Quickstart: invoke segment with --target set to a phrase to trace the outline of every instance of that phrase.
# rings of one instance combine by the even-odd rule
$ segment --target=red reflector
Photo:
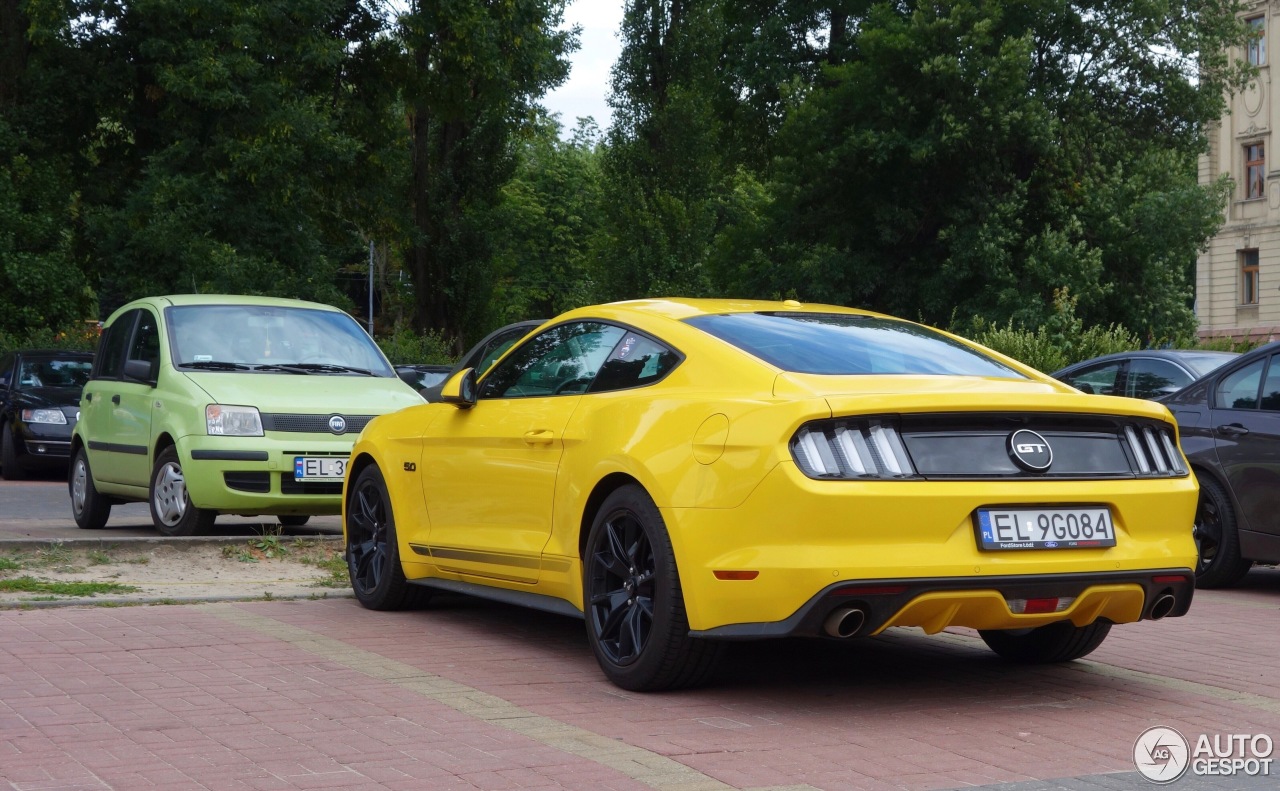
[[[752,570],[715,570],[713,573],[716,578],[722,580],[754,580],[760,572]]]
[[[1175,583],[1185,583],[1188,578],[1184,575],[1164,575],[1153,577],[1153,582],[1160,584]]]
[[[1059,600],[1056,596],[1051,598],[1031,598],[1027,599],[1024,614],[1034,614],[1053,613],[1057,611]]]
[[[906,591],[906,586],[864,586],[860,587],[847,587],[836,589],[831,595],[848,596],[875,595],[893,595],[900,594]]]

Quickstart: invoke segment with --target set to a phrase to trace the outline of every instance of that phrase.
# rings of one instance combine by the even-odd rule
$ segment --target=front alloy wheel
[[[345,514],[346,556],[349,575],[356,598],[366,608],[376,610],[398,610],[424,605],[430,597],[431,590],[408,583],[400,563],[392,508],[385,481],[378,467],[369,465],[360,472],[351,488]]]
[[[215,512],[192,505],[186,486],[186,479],[176,449],[170,445],[158,455],[152,472],[149,496],[150,509],[155,528],[163,535],[173,537],[190,536],[208,532],[216,517]]]
[[[617,489],[606,498],[588,535],[584,557],[584,582],[585,612],[589,642],[604,673],[613,683],[627,690],[648,691],[688,687],[703,683],[711,674],[724,646],[719,642],[691,637],[672,545],[660,512],[646,492],[640,486],[630,485]]]

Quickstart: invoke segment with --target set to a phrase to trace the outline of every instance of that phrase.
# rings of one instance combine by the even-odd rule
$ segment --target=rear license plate
[[[982,550],[1060,549],[1111,547],[1116,546],[1116,534],[1109,508],[1104,505],[1066,508],[1023,508],[981,509],[977,510],[979,546]]]
[[[294,479],[299,481],[316,480],[322,481],[327,480],[342,479],[345,474],[346,458],[338,457],[295,457],[294,470]]]

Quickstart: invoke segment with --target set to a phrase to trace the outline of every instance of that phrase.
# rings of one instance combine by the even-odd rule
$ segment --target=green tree
[[[591,261],[602,221],[603,201],[601,182],[599,131],[592,120],[581,121],[570,140],[561,140],[559,123],[544,117],[519,144],[515,176],[503,188],[500,202],[493,213],[491,226],[497,281],[491,303],[496,309],[487,324],[498,324],[534,318],[550,318],[566,310],[589,303],[595,299],[595,285],[591,278]]]
[[[504,188],[514,172],[513,134],[532,120],[535,100],[565,79],[569,67],[564,57],[577,46],[577,31],[560,31],[565,0],[436,0],[414,3],[400,19],[400,38],[405,50],[404,95],[410,130],[411,178],[409,189],[413,231],[405,255],[414,286],[414,328],[437,331],[461,346],[469,330],[486,321],[495,280],[490,224]]]
[[[623,50],[614,69],[610,104],[615,113],[603,158],[605,221],[599,253],[601,294],[608,299],[670,294],[703,294],[711,289],[705,267],[718,224],[717,195],[723,181],[723,164],[719,150],[720,128],[711,102],[719,85],[716,66],[723,36],[720,0],[627,0],[622,27]]]
[[[95,167],[84,188],[86,252],[98,266],[105,309],[139,294],[178,291],[261,293],[344,302],[335,285],[335,269],[346,259],[360,257],[371,221],[354,210],[352,195],[361,195],[362,169],[373,157],[354,125],[368,115],[351,109],[362,99],[352,90],[348,70],[385,26],[373,6],[352,0],[103,0],[70,4],[80,48],[98,58],[101,87],[94,96],[101,113],[96,135],[85,143],[94,153]]]
[[[1038,327],[1049,318],[1054,290],[1069,286],[1086,324],[1119,324],[1152,339],[1181,335],[1194,320],[1188,308],[1195,255],[1218,226],[1222,187],[1196,185],[1194,162],[1203,145],[1201,129],[1224,110],[1223,92],[1240,85],[1247,72],[1225,57],[1228,45],[1244,40],[1234,1],[1212,0],[1149,3],[956,0],[942,3],[890,2],[829,3],[832,9],[791,16],[829,25],[828,61],[791,91],[761,195],[738,189],[739,225],[722,232],[715,270],[718,288],[745,295],[793,294],[802,298],[854,304],[943,323],[954,313]]]

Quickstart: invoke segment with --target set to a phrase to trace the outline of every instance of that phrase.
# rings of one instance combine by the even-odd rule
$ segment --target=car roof
[[[1065,367],[1051,374],[1055,378],[1072,372],[1081,367],[1113,361],[1140,358],[1150,358],[1165,359],[1184,363],[1188,358],[1197,357],[1212,357],[1221,356],[1225,359],[1235,357],[1236,353],[1218,351],[1187,349],[1147,349],[1113,353],[1086,359]]]
[[[817,303],[804,303],[794,300],[779,301],[735,299],[661,298],[622,301],[594,306],[584,309],[596,314],[607,312],[648,314],[678,320],[684,320],[695,316],[737,313],[775,312],[818,313],[833,313],[891,318],[895,317],[854,308]]]
[[[134,300],[118,309],[115,313],[144,304],[149,304],[162,307],[173,306],[223,305],[237,305],[303,308],[341,312],[337,307],[321,303],[287,298],[228,294],[173,294],[147,297]]]
[[[25,357],[68,357],[73,358],[77,357],[92,358],[94,354],[92,351],[78,350],[42,349],[17,349],[12,353]]]

